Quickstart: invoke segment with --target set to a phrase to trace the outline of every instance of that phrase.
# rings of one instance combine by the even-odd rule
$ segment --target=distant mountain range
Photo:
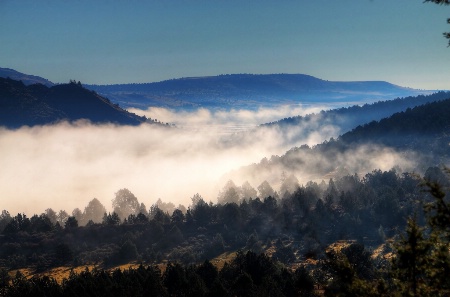
[[[9,127],[52,123],[62,120],[72,121],[83,118],[96,123],[108,122],[137,125],[148,120],[127,112],[118,106],[145,108],[152,106],[167,107],[175,109],[195,109],[201,107],[213,109],[256,109],[260,107],[271,107],[283,104],[334,103],[360,104],[367,102],[380,101],[376,103],[331,110],[313,115],[286,118],[268,125],[281,127],[280,131],[289,130],[293,126],[301,126],[305,129],[317,129],[319,125],[333,125],[340,128],[341,133],[347,131],[358,125],[364,124],[372,120],[379,120],[392,114],[424,103],[446,98],[447,94],[443,92],[427,96],[417,94],[430,92],[400,87],[386,82],[332,82],[301,74],[284,74],[256,75],[244,74],[175,79],[155,83],[110,85],[83,85],[74,83],[57,85],[42,77],[24,74],[8,68],[0,68],[0,77],[7,77],[11,79],[2,79],[0,89],[2,106],[0,124]],[[411,95],[418,96],[392,100],[397,97],[405,97]]]
[[[163,107],[175,109],[196,109],[200,108],[217,109],[248,109],[253,110],[263,107],[297,104],[315,104],[320,103],[337,105],[360,104],[369,103],[381,100],[391,100],[399,97],[416,96],[420,94],[429,94],[433,92],[402,87],[383,81],[362,81],[346,82],[328,81],[302,74],[269,74],[265,75],[243,74],[230,74],[217,76],[181,78],[152,83],[132,84],[98,85],[82,84],[86,88],[92,90],[125,108],[131,107],[145,109],[149,107]],[[55,85],[45,78],[26,74],[7,68],[0,68],[0,77],[20,80],[26,85],[38,83],[50,87]]]
[[[182,78],[153,83],[137,84],[97,85],[85,85],[86,88],[91,89],[126,107],[146,108],[150,106],[166,107],[176,109],[196,109],[202,107],[212,109],[256,109],[260,107],[271,107],[277,105],[331,103],[359,103],[372,102],[380,100],[389,100],[399,97],[414,96],[430,92],[401,87],[383,81],[339,82],[322,80],[308,75],[300,74],[275,74],[263,75],[241,74],[231,74],[218,76]]]
[[[4,126],[10,128],[17,128],[26,125],[31,126],[49,124],[64,120],[69,121],[74,121],[82,119],[88,120],[94,123],[112,123],[124,125],[138,125],[148,121],[147,119],[128,112],[122,109],[105,98],[100,96],[94,92],[86,89],[79,84],[75,83],[57,85],[50,87],[40,84],[34,84],[26,86],[22,81],[18,81],[8,78],[0,78],[0,126]]]

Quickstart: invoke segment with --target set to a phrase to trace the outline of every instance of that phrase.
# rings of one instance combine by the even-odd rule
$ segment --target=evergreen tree
[[[400,241],[396,243],[396,256],[393,262],[393,277],[398,290],[405,296],[412,296],[416,297],[421,296],[430,296],[429,280],[430,274],[429,268],[431,251],[432,246],[429,240],[424,235],[424,228],[418,226],[416,216],[408,220],[406,232],[406,237],[402,237]]]

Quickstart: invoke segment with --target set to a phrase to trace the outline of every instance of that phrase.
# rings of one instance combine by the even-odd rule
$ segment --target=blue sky
[[[419,0],[342,0],[336,1],[277,0],[222,0],[86,1],[82,0],[66,1],[18,1],[0,0],[0,67],[12,68],[25,73],[39,75],[56,82],[67,82],[74,79],[87,83],[103,84],[159,81],[172,78],[237,73],[303,73],[329,80],[384,80],[404,86],[426,89],[450,89],[450,49],[441,34],[450,29],[445,20],[450,16],[450,7],[426,4]]]

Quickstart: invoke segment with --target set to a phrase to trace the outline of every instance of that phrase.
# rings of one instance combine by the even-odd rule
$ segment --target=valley
[[[397,257],[403,252],[398,243],[413,224],[435,218],[440,212],[428,212],[423,210],[446,202],[438,199],[448,192],[449,133],[450,93],[444,91],[366,103],[367,93],[355,99],[357,104],[343,107],[338,101],[320,99],[313,105],[284,105],[267,98],[257,107],[245,109],[256,104],[252,99],[232,103],[214,98],[214,107],[202,99],[190,107],[170,109],[144,101],[126,110],[119,104],[75,82],[50,86],[24,83],[7,78],[0,80],[0,101],[3,105],[0,134],[3,170],[0,177],[4,198],[0,220],[0,275],[5,281],[0,289],[12,296],[14,290],[23,290],[28,284],[37,291],[43,285],[61,294],[88,292],[81,279],[99,282],[99,277],[122,288],[119,278],[137,282],[137,273],[157,287],[138,282],[135,286],[162,295],[176,294],[177,290],[187,290],[189,280],[197,279],[198,286],[192,288],[192,294],[232,295],[273,291],[287,296],[299,293],[320,296],[336,290],[365,290],[376,297],[383,289],[382,283],[391,281],[384,272],[403,274]],[[350,284],[341,277],[347,263],[351,263]],[[244,291],[237,284],[245,279],[253,284]],[[230,94],[219,83],[216,93]],[[215,92],[212,83],[202,83],[208,86],[210,94]],[[214,277],[210,280],[203,272],[207,268]],[[386,284],[401,293],[404,287]],[[173,275],[183,275],[181,282],[173,280]],[[274,282],[270,290],[262,279]],[[102,290],[110,293],[109,285],[104,284]],[[265,272],[261,275],[255,271],[255,267]],[[426,242],[434,239],[423,234]],[[242,85],[249,84],[244,75]],[[424,190],[424,182],[431,191]]]

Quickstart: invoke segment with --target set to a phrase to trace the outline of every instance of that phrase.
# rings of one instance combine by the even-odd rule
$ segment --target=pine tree
[[[402,296],[412,296],[416,297],[423,296],[431,296],[430,277],[431,273],[430,269],[432,244],[430,240],[424,236],[424,229],[417,224],[416,216],[408,219],[406,233],[396,245],[396,256],[393,262],[393,275],[395,284]]]

